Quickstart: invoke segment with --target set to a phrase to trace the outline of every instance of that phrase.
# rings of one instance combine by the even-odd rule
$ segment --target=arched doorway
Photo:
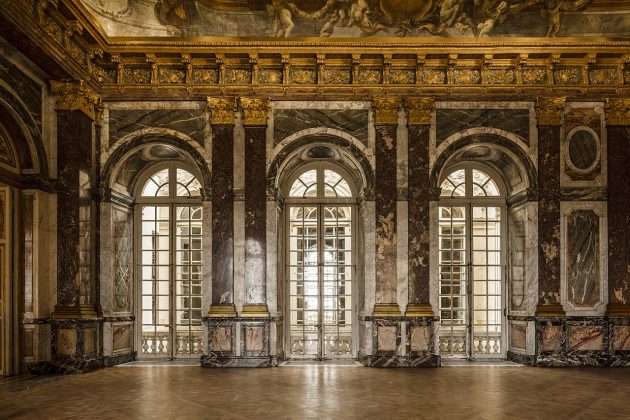
[[[355,251],[356,187],[351,183],[349,175],[339,166],[327,161],[320,161],[299,166],[288,179],[284,212],[286,216],[286,262],[285,273],[287,285],[287,352],[289,358],[329,359],[336,358],[351,358],[356,356],[355,334],[356,324],[356,258]]]
[[[501,179],[491,168],[468,162],[446,168],[440,184],[441,190],[438,211],[438,234],[439,308],[440,312],[439,343],[440,355],[447,357],[486,358],[505,358],[505,285],[504,276],[506,241],[505,216],[505,187]]]
[[[136,206],[136,244],[138,313],[138,357],[143,359],[152,358],[197,358],[203,353],[202,326],[203,210],[201,201],[202,187],[198,176],[193,168],[180,162],[172,161],[151,166],[140,176],[135,188]]]

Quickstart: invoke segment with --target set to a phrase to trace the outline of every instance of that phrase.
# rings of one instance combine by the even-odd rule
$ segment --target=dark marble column
[[[375,233],[376,247],[376,285],[374,317],[395,317],[401,315],[400,308],[397,302],[397,228],[396,224],[397,204],[397,165],[396,142],[398,115],[401,103],[399,99],[375,99],[372,103],[376,128],[376,139],[375,150],[376,160],[375,183],[375,205],[376,229]]]
[[[259,317],[269,317],[268,308],[266,302],[266,220],[266,131],[269,108],[269,100],[261,99],[241,98],[241,104],[244,114],[245,144],[244,152],[245,158],[245,287],[246,295],[242,313],[242,317],[254,318]]]
[[[102,350],[101,337],[102,322],[98,300],[98,283],[95,268],[97,264],[95,252],[96,242],[96,206],[94,190],[96,183],[96,163],[94,157],[96,144],[94,126],[96,108],[101,99],[90,89],[82,83],[60,82],[51,82],[51,92],[56,95],[57,123],[58,188],[57,199],[57,303],[52,315],[51,349],[53,360],[53,369],[63,372],[75,372],[100,367]]]
[[[212,132],[212,195],[212,297],[209,317],[236,317],[234,301],[234,212],[233,179],[234,165],[233,148],[236,102],[234,98],[208,98],[208,102]]]
[[[564,109],[566,98],[538,98],[536,105],[538,121],[538,185],[539,189],[538,216],[538,256],[539,290],[537,312],[537,316],[560,316],[564,314],[560,299],[560,200],[561,196],[560,179],[560,151],[562,115]]]
[[[429,179],[429,136],[431,121],[431,116],[435,106],[435,100],[431,98],[407,98],[405,102],[408,118],[408,215],[408,292],[409,300],[406,312],[407,316],[418,317],[433,316],[429,295],[430,276],[429,261],[429,222],[430,212],[429,208],[431,199]]]
[[[608,142],[607,146],[608,154],[607,158],[608,172],[608,272],[609,299],[608,314],[612,316],[630,316],[630,275],[629,270],[630,262],[630,167],[628,160],[630,153],[630,100],[608,100],[606,106],[607,134]]]

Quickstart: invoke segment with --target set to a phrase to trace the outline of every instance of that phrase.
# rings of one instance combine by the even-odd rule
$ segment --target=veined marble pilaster
[[[541,316],[549,316],[560,315],[564,313],[560,300],[560,198],[561,194],[560,183],[560,149],[562,116],[565,104],[565,98],[538,98],[536,105],[538,120],[539,141],[538,146],[538,165],[539,207],[538,211],[539,265],[539,290],[537,314]]]
[[[234,197],[233,187],[234,167],[233,141],[234,137],[234,113],[236,109],[235,99],[217,98],[209,98],[208,102],[212,132],[212,261],[212,299],[209,317],[236,317],[234,302]]]
[[[608,269],[609,304],[607,313],[611,316],[630,316],[630,236],[628,232],[630,221],[630,168],[628,161],[630,138],[630,100],[609,100],[606,104],[606,116],[608,143],[608,255],[609,262]]]
[[[374,311],[374,317],[394,317],[400,315],[400,308],[397,302],[397,206],[396,136],[398,120],[398,112],[400,108],[400,101],[392,99],[373,100],[376,128],[376,178],[375,182],[376,232],[376,301]]]

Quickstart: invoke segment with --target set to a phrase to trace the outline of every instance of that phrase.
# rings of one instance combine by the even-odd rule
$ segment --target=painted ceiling
[[[110,37],[159,37],[200,36],[268,38],[323,37],[349,38],[384,37],[566,37],[630,37],[630,1],[622,0],[303,0],[299,1],[285,0],[80,0]]]

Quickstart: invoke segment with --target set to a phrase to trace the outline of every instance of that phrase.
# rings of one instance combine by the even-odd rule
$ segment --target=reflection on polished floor
[[[46,419],[69,418],[257,418],[421,418],[438,419],[450,418],[499,419],[511,418],[564,419],[630,418],[630,372],[624,369],[545,369],[521,367],[496,369],[484,367],[425,369],[352,369],[332,367],[305,367],[252,370],[224,369],[138,367],[133,369],[111,368],[74,376],[28,389],[0,396],[0,418],[39,418]]]

